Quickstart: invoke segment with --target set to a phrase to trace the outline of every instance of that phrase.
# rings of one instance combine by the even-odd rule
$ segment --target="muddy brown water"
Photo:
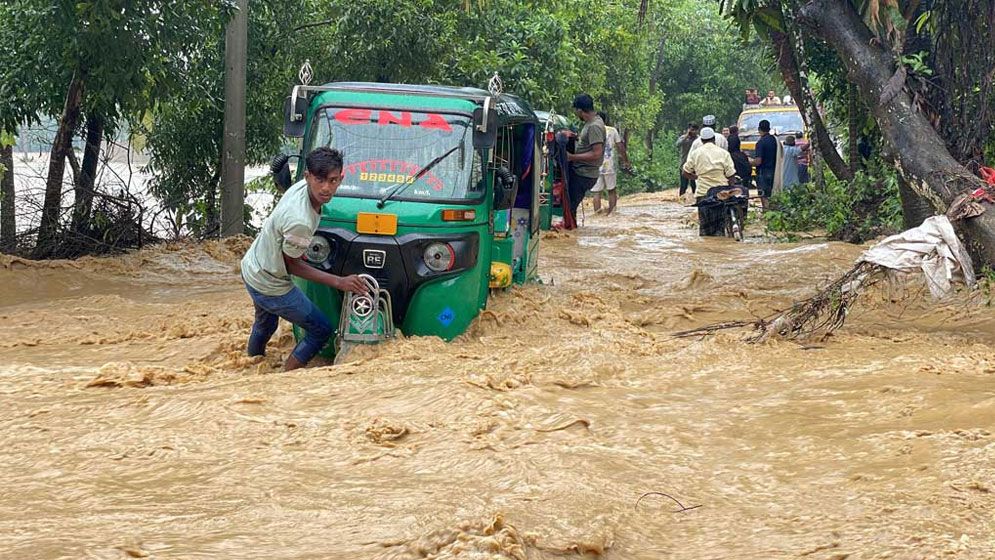
[[[353,354],[350,363],[283,374],[277,365],[292,347],[292,337],[282,328],[263,361],[241,356],[252,308],[234,270],[246,241],[161,247],[113,259],[36,263],[2,257],[0,275],[0,558],[366,558],[405,559],[994,558],[995,548],[995,313],[976,298],[937,304],[912,296],[870,294],[855,310],[845,328],[827,341],[808,344],[778,341],[748,347],[734,331],[695,339],[672,339],[669,333],[718,321],[761,316],[812,293],[814,287],[848,269],[862,248],[834,243],[775,244],[697,238],[690,211],[657,194],[624,199],[618,216],[590,218],[579,233],[547,235],[542,244],[542,283],[497,295],[469,332],[454,343],[415,337]]]

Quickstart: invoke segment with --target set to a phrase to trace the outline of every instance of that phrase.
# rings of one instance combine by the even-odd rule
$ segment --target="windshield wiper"
[[[416,182],[435,166],[462,146],[462,141],[455,146],[431,161],[416,174],[412,179],[397,183],[388,188],[389,192],[382,197],[377,203],[377,208],[382,209],[387,201],[410,185]]]

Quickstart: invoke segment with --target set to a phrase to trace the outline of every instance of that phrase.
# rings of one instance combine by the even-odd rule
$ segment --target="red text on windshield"
[[[333,119],[344,125],[359,125],[375,123],[381,126],[400,126],[406,128],[415,126],[427,129],[433,129],[448,132],[453,130],[442,114],[424,113],[424,119],[419,122],[413,122],[413,115],[409,112],[393,112],[385,110],[355,109],[344,109],[336,112]]]

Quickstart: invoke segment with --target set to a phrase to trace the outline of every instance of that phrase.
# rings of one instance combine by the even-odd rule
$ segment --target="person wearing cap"
[[[734,163],[728,151],[717,146],[716,141],[719,136],[711,127],[705,127],[701,129],[699,137],[703,143],[700,148],[691,152],[687,161],[682,168],[682,172],[688,179],[697,181],[698,185],[706,189],[718,186],[733,185],[736,174]]]
[[[713,115],[707,115],[703,117],[702,126],[711,128],[715,131],[716,117]],[[728,142],[725,136],[721,135],[716,135],[714,140],[716,145],[723,149],[728,150]],[[702,139],[700,137],[692,144],[691,153],[702,145]]]
[[[571,163],[568,178],[568,186],[571,209],[575,217],[584,196],[594,187],[600,175],[600,169],[604,159],[604,147],[607,133],[604,123],[594,110],[593,98],[584,92],[575,97],[572,106],[576,115],[584,124],[575,144],[574,153],[567,153],[567,160]]]

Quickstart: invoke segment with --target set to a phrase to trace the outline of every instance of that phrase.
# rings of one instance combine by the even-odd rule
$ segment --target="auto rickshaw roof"
[[[569,120],[563,115],[556,113],[552,113],[548,111],[536,110],[534,112],[539,121],[544,124],[549,120],[551,115],[553,116],[554,125],[560,128],[569,128],[570,124]]]
[[[435,85],[427,85],[357,82],[334,82],[321,86],[321,103],[347,103],[351,105],[386,105],[390,106],[429,109],[447,109],[461,111],[471,111],[477,106],[481,105],[487,97],[494,97],[488,91],[477,88]],[[506,122],[537,121],[528,103],[515,95],[504,93],[495,98],[494,106],[500,120]]]

